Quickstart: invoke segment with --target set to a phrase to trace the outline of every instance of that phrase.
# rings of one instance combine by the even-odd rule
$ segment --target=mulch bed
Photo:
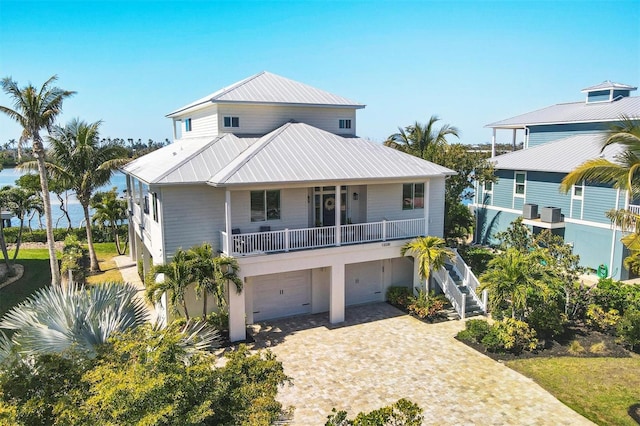
[[[449,321],[446,314],[446,311],[442,311],[434,316],[429,317],[425,318],[421,318],[413,313],[409,312],[405,306],[395,304],[388,302],[387,303],[394,307],[415,318],[425,323],[432,324],[444,322]],[[452,306],[448,305],[444,307],[446,309]]]
[[[525,351],[518,355],[510,353],[500,353],[488,352],[483,345],[473,342],[456,339],[479,352],[483,353],[493,359],[499,361],[506,361],[544,357],[548,358],[553,357],[606,357],[623,358],[630,357],[631,353],[621,345],[616,342],[615,336],[588,329],[588,328],[581,326],[568,327],[565,334],[554,339],[549,340],[539,339],[542,346],[542,348],[534,352]],[[571,343],[577,340],[585,351],[577,353],[570,351]],[[594,344],[604,343],[605,349],[601,352],[593,352],[589,350]]]

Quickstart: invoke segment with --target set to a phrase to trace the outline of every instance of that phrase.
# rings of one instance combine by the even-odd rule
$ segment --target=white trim
[[[612,225],[613,229],[612,230],[612,237],[610,257],[609,268],[609,278],[612,277],[614,269],[613,265],[615,252],[615,248],[617,239],[617,228],[614,221]],[[616,209],[618,208],[620,197],[620,189],[617,189],[616,196]]]
[[[492,205],[493,203],[493,197],[494,193],[493,189],[494,187],[494,183],[489,181],[490,182],[484,182],[482,185],[483,192],[482,195],[482,203],[484,203],[486,193],[490,195],[490,203],[486,205]],[[491,189],[489,190],[486,189],[486,184],[488,183],[492,184],[491,185]]]
[[[515,198],[523,198],[523,203],[526,198],[526,189],[527,175],[527,171],[516,171],[514,170],[513,174],[513,178],[514,186],[513,184],[512,204],[512,208],[516,207],[515,206]],[[516,189],[518,185],[522,185],[524,186],[524,190],[522,194],[518,194],[516,190]],[[523,174],[524,176],[524,182],[522,183],[518,183],[517,180],[517,175],[519,174]]]

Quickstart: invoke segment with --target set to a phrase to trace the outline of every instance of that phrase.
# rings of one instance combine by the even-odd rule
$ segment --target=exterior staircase
[[[458,288],[461,293],[465,295],[465,316],[468,317],[476,316],[480,315],[484,315],[485,312],[478,302],[471,294],[469,287],[465,286],[462,279],[455,270],[452,264],[446,264],[445,268],[451,278]]]
[[[479,281],[468,266],[457,252],[457,250],[453,249],[457,256],[453,260],[447,261],[444,267],[433,271],[433,277],[442,290],[445,296],[452,303],[453,311],[448,315],[449,319],[456,316],[462,320],[467,317],[486,314],[487,298],[486,289],[480,296],[476,292],[479,286]]]

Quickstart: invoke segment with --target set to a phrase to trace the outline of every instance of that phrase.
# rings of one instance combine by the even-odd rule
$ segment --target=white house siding
[[[217,136],[218,132],[218,121],[216,113],[217,109],[217,105],[212,105],[209,107],[195,111],[185,116],[181,117],[182,121],[181,126],[182,138],[187,138],[209,136]],[[186,119],[191,118],[192,131],[186,132]]]
[[[445,177],[438,177],[430,179],[429,192],[429,204],[426,206],[429,210],[428,221],[428,235],[443,237],[444,233],[444,217],[445,213],[444,206],[445,184]]]
[[[419,218],[424,218],[424,209],[406,210],[402,209],[403,202],[402,197],[402,183],[388,184],[368,185],[367,192],[367,222],[378,222],[384,220],[397,220]]]
[[[220,132],[228,132],[238,134],[266,134],[292,120],[308,124],[335,134],[346,135],[356,135],[356,118],[355,109],[343,108],[286,106],[218,104],[217,124]],[[223,128],[223,120],[225,116],[239,117],[239,128]],[[351,119],[351,129],[339,129],[339,119]]]
[[[210,242],[215,250],[219,247],[219,232],[225,228],[224,199],[224,190],[210,187],[206,185],[178,185],[165,187],[162,191],[163,199],[163,227],[165,238],[165,249],[167,262],[179,247],[186,249],[204,242]]]
[[[250,207],[250,191],[231,191],[231,206],[232,228],[238,228],[243,233],[259,232],[261,226],[270,226],[272,231],[278,230],[282,230],[286,228],[292,229],[308,227],[309,221],[308,217],[309,213],[308,206],[308,188],[290,188],[281,190],[280,197],[281,218],[278,220],[271,220],[256,222],[251,222]],[[224,229],[224,222],[220,230]]]

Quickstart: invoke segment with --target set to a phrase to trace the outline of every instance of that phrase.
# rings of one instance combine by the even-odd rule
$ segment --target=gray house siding
[[[560,139],[575,135],[584,134],[604,132],[610,128],[611,124],[609,123],[575,123],[573,124],[539,125],[529,126],[529,131],[528,146],[529,148]]]

